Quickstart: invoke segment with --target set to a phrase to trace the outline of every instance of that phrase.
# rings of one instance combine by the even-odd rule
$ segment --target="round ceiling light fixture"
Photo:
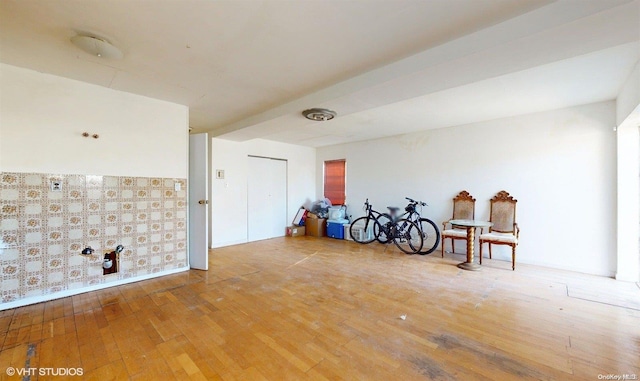
[[[110,59],[120,59],[123,57],[123,53],[116,47],[106,40],[95,36],[79,34],[71,38],[72,43],[84,51],[94,56]]]
[[[327,121],[332,119],[336,117],[336,112],[334,111],[322,108],[313,108],[302,111],[302,115],[307,119],[315,121]]]

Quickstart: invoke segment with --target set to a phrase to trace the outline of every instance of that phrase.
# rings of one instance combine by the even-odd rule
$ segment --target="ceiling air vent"
[[[306,118],[315,121],[327,121],[333,119],[337,115],[336,112],[327,109],[319,108],[313,108],[302,111],[302,115]]]

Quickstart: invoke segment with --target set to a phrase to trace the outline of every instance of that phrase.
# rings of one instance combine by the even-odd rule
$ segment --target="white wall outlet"
[[[51,180],[50,183],[50,187],[51,191],[62,191],[62,182],[59,180]]]
[[[174,190],[176,191],[180,191],[181,189],[181,183],[179,182],[175,182],[174,185]]]

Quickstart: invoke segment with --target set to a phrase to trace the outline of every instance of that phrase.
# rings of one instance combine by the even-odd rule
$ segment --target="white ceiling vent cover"
[[[313,108],[302,111],[302,115],[306,118],[315,121],[327,121],[333,119],[337,115],[335,111],[330,110],[321,108]]]

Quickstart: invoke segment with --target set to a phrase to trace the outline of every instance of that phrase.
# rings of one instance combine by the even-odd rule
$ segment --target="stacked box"
[[[321,237],[326,236],[326,219],[321,219],[316,217],[312,214],[309,214],[308,218],[306,219],[305,224],[306,235],[310,236]]]
[[[286,228],[286,235],[290,237],[294,237],[303,236],[305,235],[305,227],[303,226],[291,226]]]
[[[292,225],[297,226],[304,226],[308,211],[303,207],[301,207],[298,211],[292,223]]]

